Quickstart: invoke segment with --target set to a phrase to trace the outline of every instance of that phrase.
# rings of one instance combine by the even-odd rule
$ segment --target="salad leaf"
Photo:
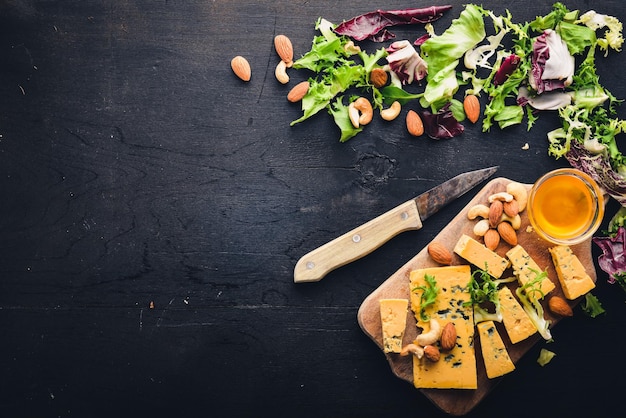
[[[614,234],[606,237],[594,237],[593,241],[602,251],[602,255],[599,256],[598,263],[601,269],[609,275],[609,283],[613,284],[618,283],[623,290],[626,291],[626,230],[624,226],[618,226]],[[617,215],[618,222],[623,223],[626,213],[624,206]]]
[[[458,89],[459,85],[456,76],[456,67],[466,52],[474,47],[485,38],[486,34],[484,24],[482,8],[469,3],[460,14],[442,34],[437,36],[432,36],[421,45],[421,53],[428,66],[427,84],[424,95],[421,100],[422,108],[432,106],[432,111],[437,111],[447,103]]]
[[[540,351],[539,358],[538,356],[537,363],[542,367],[548,364],[556,355],[557,354],[553,352],[544,348],[543,347]]]
[[[544,311],[540,301],[544,296],[544,295],[540,288],[540,283],[547,275],[546,271],[541,272],[532,270],[535,274],[535,278],[529,280],[522,286],[517,287],[515,292],[523,308],[535,326],[542,337],[549,341],[552,337],[549,329],[551,322],[544,318]],[[538,298],[535,294],[539,294]]]
[[[420,318],[424,321],[429,321],[429,316],[425,313],[425,309],[429,306],[435,303],[439,290],[435,277],[431,275],[426,274],[424,278],[426,285],[422,286],[418,286],[412,291],[421,290],[422,292],[420,298],[420,313],[419,311]]]
[[[358,41],[368,39],[375,42],[382,42],[393,38],[396,36],[386,30],[387,27],[399,25],[415,24],[419,23],[423,24],[432,22],[442,17],[444,13],[453,7],[449,5],[443,6],[433,6],[425,8],[412,8],[400,10],[388,10],[390,11],[377,10],[360,15],[342,23],[335,28],[335,32],[340,35],[346,35]]]
[[[605,312],[605,310],[596,296],[590,293],[586,293],[584,301],[581,306],[584,312],[591,317],[594,318]]]
[[[418,99],[423,95],[421,94],[412,94],[401,88],[394,85],[389,85],[384,87],[381,91],[384,98],[384,102],[389,105],[395,101],[399,102],[403,105],[413,100]]]
[[[569,51],[567,45],[556,31],[546,29],[543,34],[536,38],[533,44],[532,65],[531,76],[529,80],[530,85],[539,95],[545,91],[550,91],[563,88],[572,84],[575,67],[575,60]]]
[[[511,53],[503,60],[499,68],[495,73],[493,80],[494,86],[502,85],[516,69],[520,65],[521,61],[521,57],[513,53]]]
[[[585,26],[563,21],[555,29],[565,43],[569,51],[572,55],[581,54],[588,48],[594,45],[597,41],[595,31]]]
[[[481,322],[490,320],[502,322],[503,318],[498,292],[500,284],[518,280],[514,277],[494,280],[487,270],[487,264],[484,269],[479,269],[474,271],[469,285],[469,291],[471,298],[471,302],[465,302],[473,305],[474,317],[474,324]],[[489,306],[493,306],[494,312],[489,311]]]
[[[427,64],[419,55],[411,43],[406,40],[393,42],[387,49],[388,54],[386,58],[389,64],[391,74],[399,79],[401,85],[410,84],[415,80],[420,81],[426,76],[428,69]]]
[[[546,15],[541,17],[536,17],[534,21],[530,22],[529,27],[536,32],[542,32],[547,29],[554,29],[558,24],[564,20],[574,20],[578,15],[578,11],[569,11],[565,5],[560,2],[555,2],[552,7],[552,11]]]
[[[597,40],[598,46],[608,54],[609,48],[620,51],[624,41],[622,34],[622,23],[615,17],[602,14],[599,14],[592,9],[581,16],[579,21],[594,31],[608,26],[608,30],[605,33],[605,37]]]
[[[335,123],[341,130],[340,142],[344,142],[350,139],[362,131],[363,127],[355,128],[353,125],[349,117],[348,107],[343,102],[343,96],[340,96],[329,106],[328,111],[333,117]]]
[[[458,122],[450,109],[451,103],[448,103],[436,113],[425,110],[421,113],[424,129],[428,136],[434,139],[448,139],[459,135],[463,133],[464,129],[463,125]]]

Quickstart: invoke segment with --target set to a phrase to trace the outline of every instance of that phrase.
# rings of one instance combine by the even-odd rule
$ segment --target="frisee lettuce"
[[[545,271],[540,272],[535,270],[531,270],[535,275],[534,279],[529,280],[523,285],[516,288],[515,292],[524,310],[537,329],[541,336],[546,340],[552,340],[550,329],[551,322],[544,317],[544,311],[540,301],[543,299],[544,295],[540,287],[542,280],[547,276],[547,272]]]
[[[426,283],[424,286],[418,286],[413,289],[413,292],[421,291],[420,297],[419,310],[419,315],[422,321],[428,321],[430,318],[425,311],[427,307],[434,304],[436,300],[439,291],[435,277],[429,274],[425,274],[424,279]]]
[[[477,269],[472,274],[469,286],[469,290],[471,301],[464,303],[473,305],[474,319],[475,324],[489,320],[502,322],[503,316],[498,292],[501,284],[516,281],[515,277],[494,280],[488,271],[487,263],[485,263],[485,269]],[[488,309],[493,308],[493,313]]]

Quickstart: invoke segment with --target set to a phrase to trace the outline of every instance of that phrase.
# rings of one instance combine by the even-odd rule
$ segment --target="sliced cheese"
[[[481,269],[486,269],[490,275],[498,279],[509,266],[509,261],[488,248],[481,243],[475,240],[467,235],[463,234],[455,246],[454,252],[472,264]]]
[[[501,306],[501,310],[503,317],[503,322],[507,333],[512,344],[524,340],[537,332],[537,329],[511,291],[508,287],[504,286],[498,291],[499,302]]]
[[[506,254],[511,263],[513,270],[513,272],[517,278],[520,286],[522,286],[531,280],[533,280],[543,271],[536,262],[535,262],[521,245],[517,245],[509,250]],[[555,285],[547,275],[541,282],[539,288],[543,294],[545,296],[555,288]],[[533,296],[532,294],[528,294],[529,298]]]
[[[402,349],[402,341],[405,329],[408,309],[408,299],[381,299],[379,302],[382,326],[383,346],[384,353],[400,353]]]
[[[560,283],[564,294],[568,299],[573,300],[580,296],[585,294],[595,287],[595,283],[587,273],[583,265],[580,261],[568,246],[557,246],[549,249],[557,274]]]
[[[511,359],[499,334],[493,321],[487,321],[477,324],[477,328],[480,339],[481,350],[487,375],[490,379],[504,375],[513,371],[515,367]]]
[[[417,325],[426,333],[429,329],[429,323],[431,318],[437,319],[442,327],[448,322],[453,322],[457,332],[457,344],[452,350],[442,352],[439,362],[431,362],[425,358],[419,359],[413,355],[413,368],[414,384],[416,388],[436,388],[477,389],[477,383],[476,362],[473,341],[474,337],[473,310],[470,302],[470,296],[468,287],[471,279],[471,270],[469,265],[436,267],[415,270],[410,273],[410,293],[411,307],[417,320]],[[420,302],[422,291],[420,287],[428,287],[425,279],[426,275],[434,276],[439,292],[434,304],[427,306],[424,311],[429,321],[422,320],[420,313]]]

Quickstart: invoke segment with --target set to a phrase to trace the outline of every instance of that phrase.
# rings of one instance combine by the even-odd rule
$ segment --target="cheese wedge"
[[[530,280],[536,279],[538,273],[544,272],[530,256],[521,245],[517,245],[509,250],[506,254],[511,263],[513,270],[513,272],[517,278],[520,286],[522,286]],[[555,284],[546,276],[541,282],[539,287],[545,296],[555,288]],[[532,297],[532,294],[527,296]]]
[[[471,304],[465,304],[471,300],[468,287],[471,277],[471,270],[469,265],[436,267],[415,270],[410,273],[410,295],[411,307],[417,320],[417,325],[426,333],[429,329],[429,323],[431,318],[437,319],[442,327],[448,322],[453,322],[457,332],[457,344],[452,350],[442,352],[439,362],[431,362],[425,358],[419,359],[413,355],[413,365],[414,387],[419,388],[436,388],[477,389],[477,383],[476,362],[473,341],[474,337],[473,310]],[[425,313],[428,317],[427,321],[422,320],[420,313],[420,301],[423,290],[419,287],[428,287],[425,278],[426,274],[434,277],[439,292],[434,304],[425,307]]]
[[[384,353],[400,353],[402,349],[402,341],[405,329],[408,309],[408,299],[381,299],[379,302],[382,326],[383,346]]]
[[[520,341],[524,340],[537,332],[537,329],[509,288],[504,286],[498,291],[498,295],[505,328],[511,342],[514,344]]]
[[[468,236],[463,234],[455,245],[454,252],[472,264],[481,269],[486,269],[489,274],[495,278],[499,278],[508,267],[509,265],[509,261],[486,247],[481,243]]]
[[[491,379],[504,375],[515,370],[515,366],[511,359],[499,334],[493,321],[487,321],[477,324],[477,328],[480,339],[481,350],[487,375]]]
[[[560,283],[564,294],[568,299],[572,300],[587,293],[595,287],[595,283],[586,272],[584,266],[568,246],[557,246],[549,249],[557,274]]]

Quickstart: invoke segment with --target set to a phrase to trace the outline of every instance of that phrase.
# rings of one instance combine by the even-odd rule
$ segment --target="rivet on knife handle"
[[[420,229],[422,224],[415,200],[410,200],[325,244],[302,257],[297,263],[294,269],[294,282],[314,282],[320,280],[331,271],[360,258],[370,253],[395,236],[404,231]]]

